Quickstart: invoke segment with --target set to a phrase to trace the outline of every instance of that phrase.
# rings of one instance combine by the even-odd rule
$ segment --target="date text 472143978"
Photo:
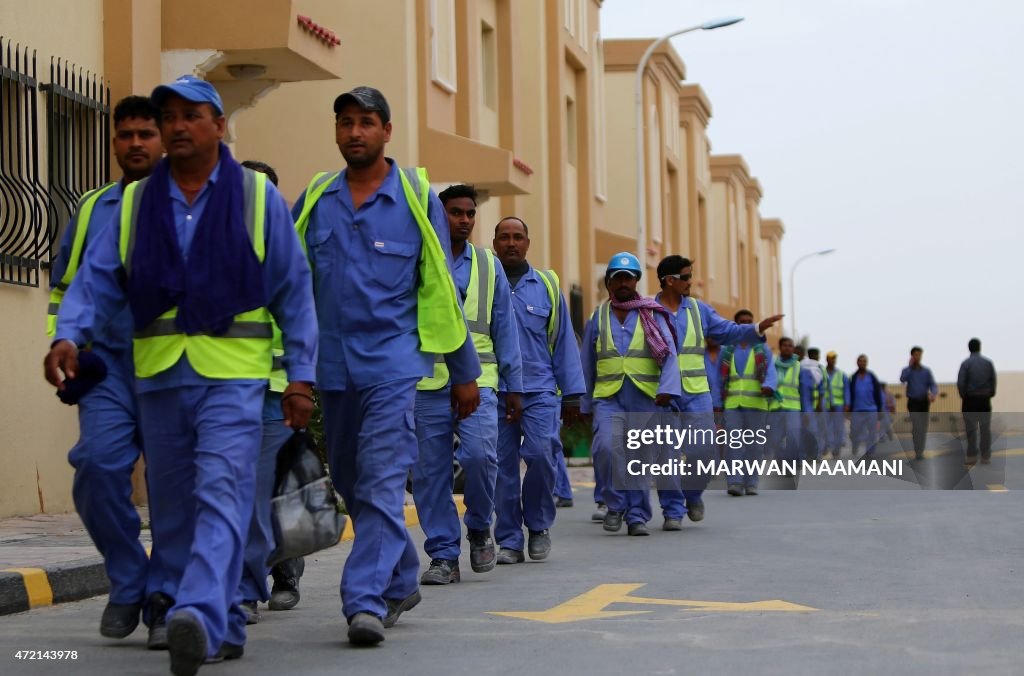
[[[15,653],[16,659],[29,660],[78,660],[78,650],[20,650]]]

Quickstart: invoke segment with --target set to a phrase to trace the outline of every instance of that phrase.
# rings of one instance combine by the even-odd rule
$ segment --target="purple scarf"
[[[670,353],[670,346],[665,340],[656,322],[654,312],[658,312],[663,314],[672,336],[672,344],[676,344],[676,331],[673,316],[662,306],[652,299],[642,297],[636,294],[633,299],[625,302],[619,302],[613,299],[611,301],[611,308],[628,311],[637,310],[645,336],[645,341],[650,352],[659,367],[663,365]]]
[[[212,187],[200,220],[196,225],[186,264],[176,229],[170,195],[169,159],[164,159],[158,163],[146,184],[140,205],[127,289],[136,332],[142,331],[155,319],[173,307],[177,307],[176,326],[185,334],[209,333],[214,335],[223,334],[231,325],[236,314],[266,306],[267,299],[262,270],[246,228],[242,167],[234,160],[226,145],[220,145],[219,175]]]

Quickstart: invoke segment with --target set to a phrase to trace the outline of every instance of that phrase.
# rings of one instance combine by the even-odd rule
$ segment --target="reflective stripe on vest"
[[[837,369],[829,376],[826,370],[826,375],[828,379],[828,389],[831,407],[841,407],[845,406],[844,388],[844,374],[840,369]]]
[[[272,358],[272,362],[271,371],[269,379],[269,389],[274,392],[283,393],[286,388],[288,383],[283,361],[284,354],[282,333],[276,323],[272,321],[272,342],[271,346]]]
[[[801,410],[801,404],[799,390],[800,364],[797,360],[793,366],[787,366],[777,359],[776,364],[777,373],[781,374],[778,379],[778,394],[782,397],[781,401],[773,400],[770,407],[771,410],[780,410],[797,411]]]
[[[768,411],[768,400],[761,392],[762,383],[755,373],[756,352],[752,349],[748,354],[747,361],[742,376],[736,370],[736,356],[734,352],[730,361],[729,377],[727,383],[727,394],[725,402],[725,409],[745,408]]]
[[[142,378],[151,377],[172,367],[184,354],[195,371],[205,377],[217,379],[268,379],[271,368],[271,346],[273,330],[269,311],[264,307],[238,314],[226,332],[216,335],[205,333],[189,335],[181,333],[175,322],[177,308],[170,309],[132,337],[136,376]],[[264,226],[265,214],[266,175],[243,168],[244,215],[247,232],[258,260],[262,263],[265,256]],[[122,201],[120,221],[120,255],[127,275],[131,276],[131,263],[142,195],[149,179],[144,179],[127,187]]]
[[[471,270],[464,307],[467,325],[479,358],[482,374],[477,380],[478,386],[497,390],[498,385],[498,367],[491,335],[491,322],[496,279],[496,260],[490,250],[482,250],[467,242],[471,255]],[[433,376],[421,379],[417,386],[418,390],[432,391],[441,389],[447,385],[450,377],[443,355],[435,355]]]
[[[684,297],[683,300],[687,305],[686,309],[688,317],[686,331],[681,350],[678,357],[678,361],[683,391],[688,394],[698,394],[710,391],[704,358],[705,348],[705,342],[699,309],[696,300]]]
[[[56,333],[56,325],[58,312],[64,296],[79,268],[93,210],[100,197],[117,184],[110,183],[101,187],[85,193],[79,201],[74,218],[71,225],[72,233],[72,245],[64,274],[51,291],[48,304],[47,333],[48,337],[54,337]]]
[[[652,356],[646,342],[642,323],[638,316],[631,341],[625,354],[620,354],[615,344],[611,331],[610,311],[611,306],[609,301],[605,301],[596,311],[598,322],[596,377],[593,398],[609,398],[621,389],[624,378],[628,376],[638,389],[652,399],[656,398],[662,370]]]
[[[542,270],[536,269],[536,270],[547,290],[551,306],[551,313],[549,317],[547,331],[549,353],[553,354],[559,326],[560,296],[560,284],[557,274],[552,270]]]

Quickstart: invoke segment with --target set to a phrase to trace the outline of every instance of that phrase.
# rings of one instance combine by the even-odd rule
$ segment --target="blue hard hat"
[[[150,98],[158,108],[162,107],[169,96],[176,95],[188,101],[195,103],[209,103],[215,108],[218,114],[223,114],[224,110],[222,101],[216,89],[208,82],[187,74],[170,83],[158,85],[152,92]]]
[[[640,263],[638,259],[634,254],[627,252],[621,252],[614,255],[610,260],[607,267],[605,276],[606,280],[610,279],[616,272],[625,271],[630,272],[636,279],[640,279],[642,272]]]

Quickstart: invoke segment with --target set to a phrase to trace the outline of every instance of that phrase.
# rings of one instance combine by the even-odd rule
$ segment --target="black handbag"
[[[339,511],[338,501],[329,476],[317,453],[312,439],[307,431],[296,431],[282,447],[277,454],[274,494],[271,500],[271,515],[276,546],[268,558],[267,564],[270,568],[282,561],[301,557],[333,546],[339,542],[348,517]]]

